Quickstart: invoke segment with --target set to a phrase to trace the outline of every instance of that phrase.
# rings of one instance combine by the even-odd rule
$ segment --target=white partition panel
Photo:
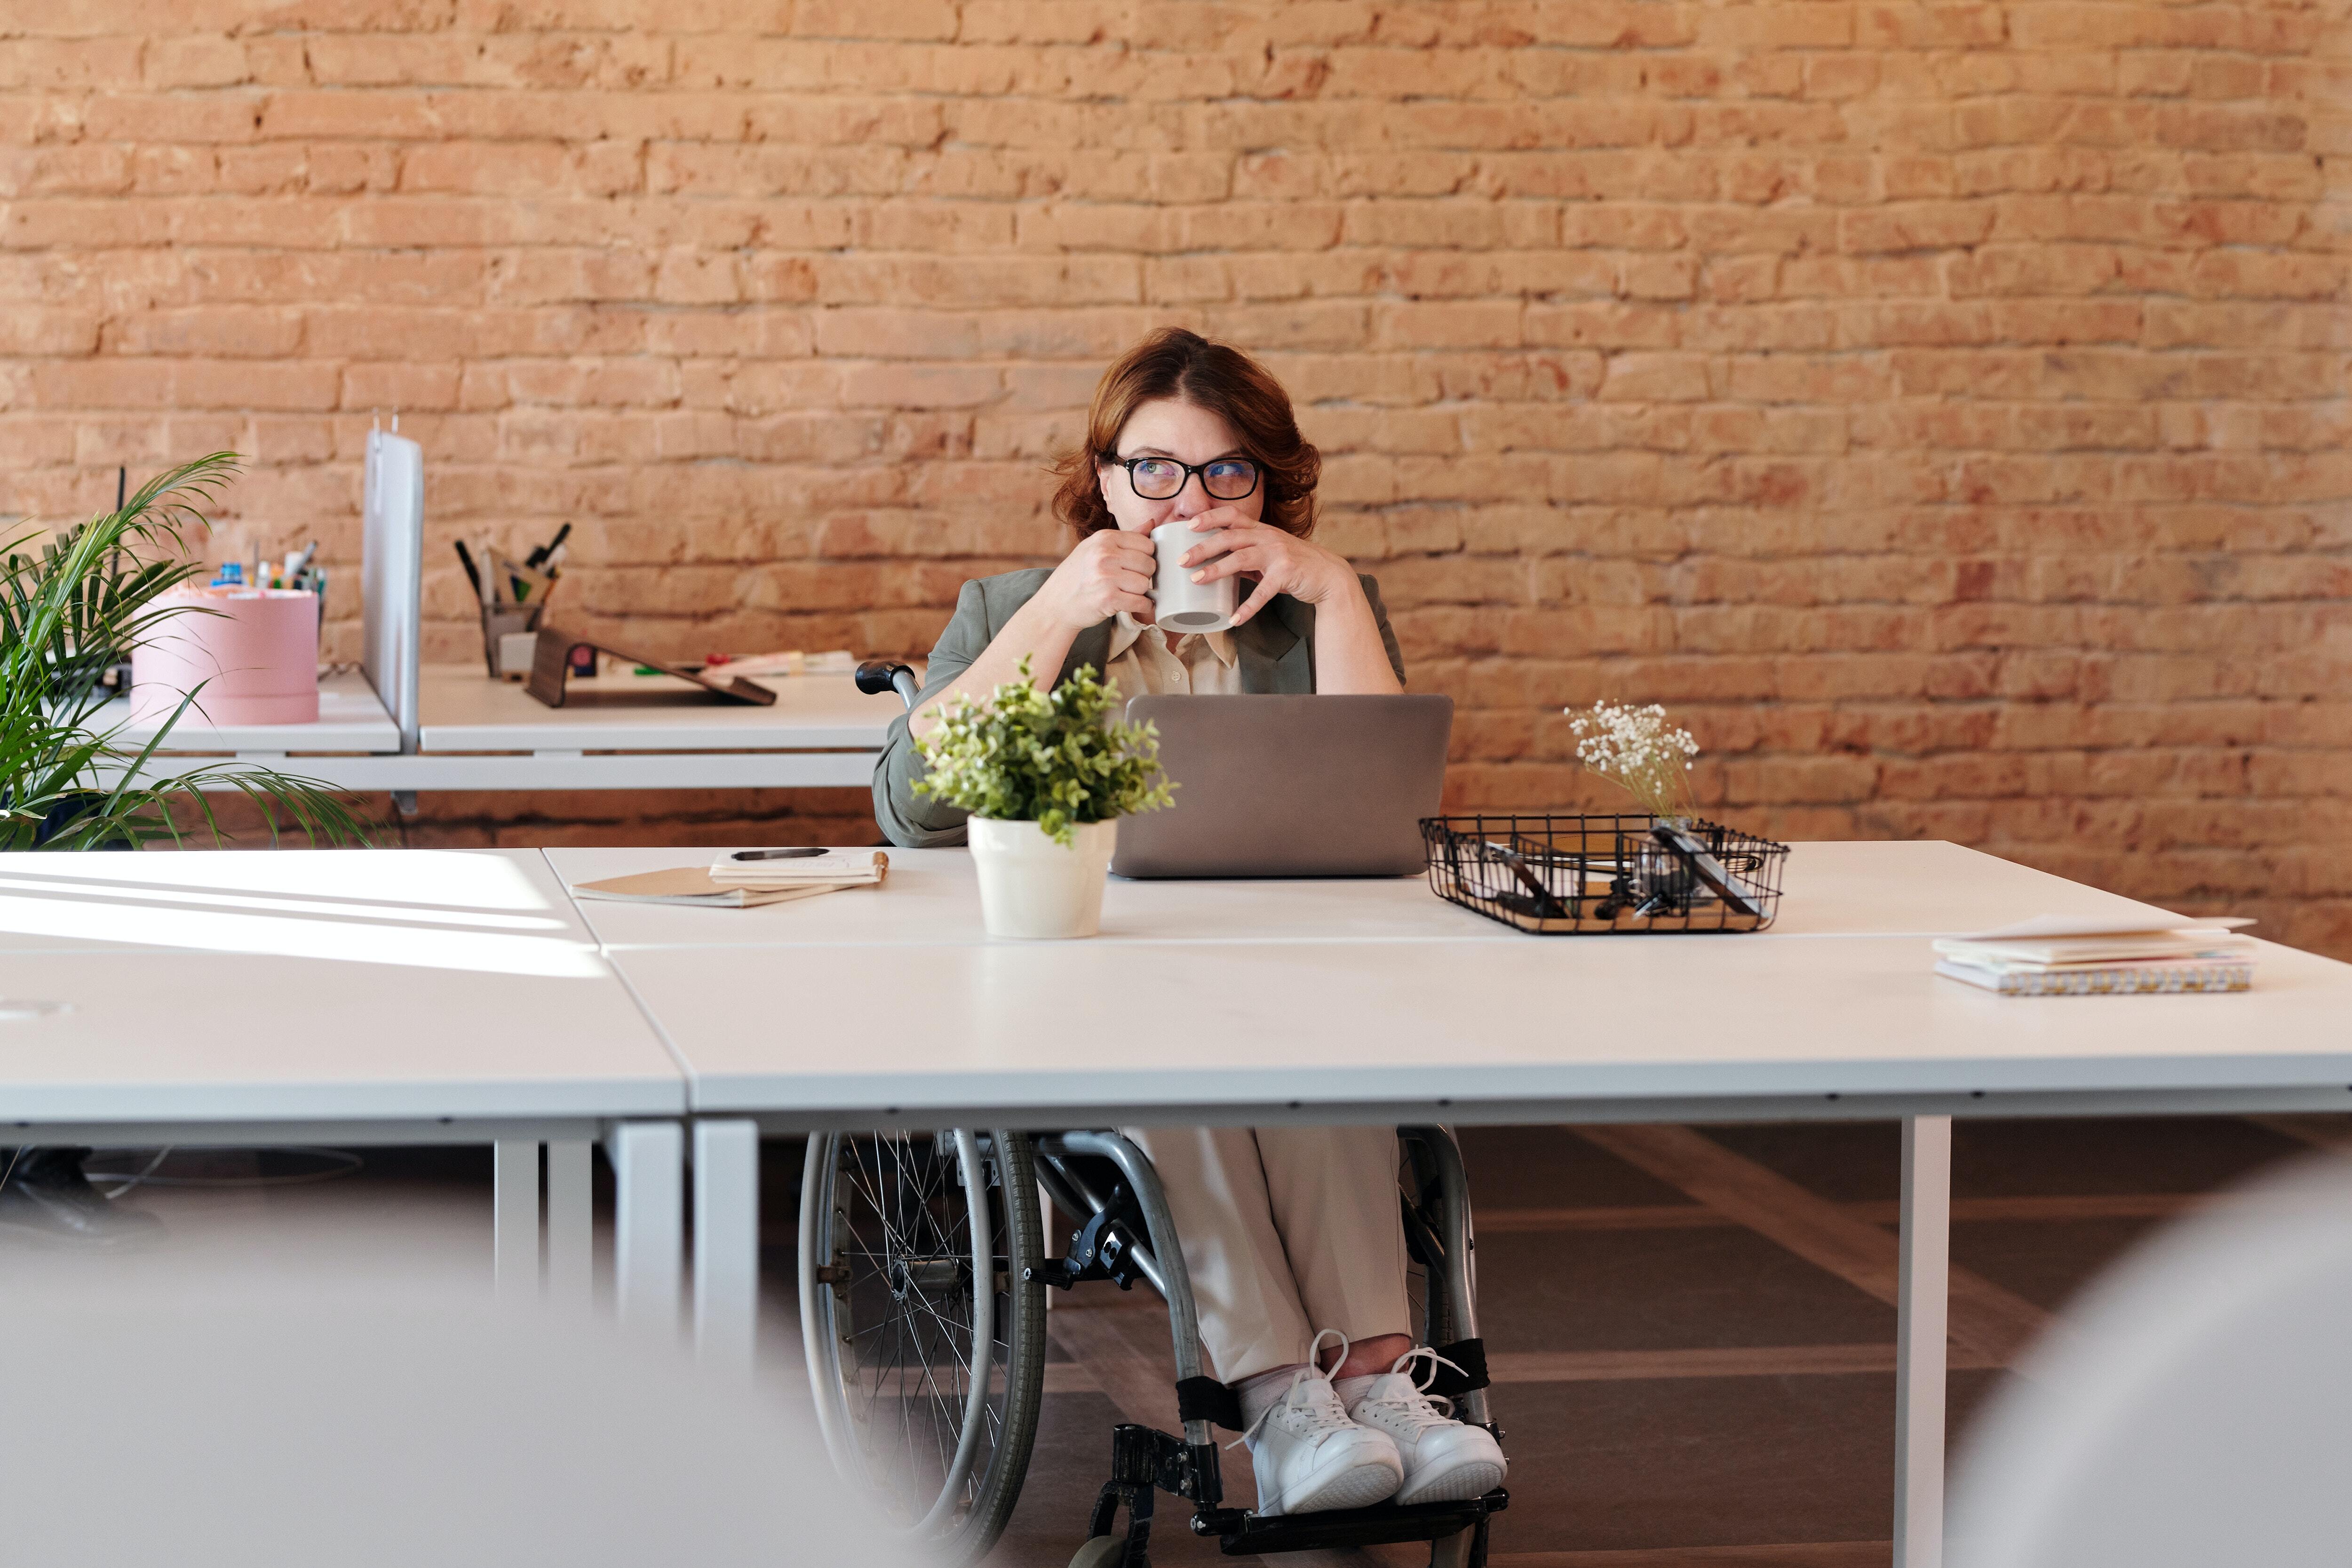
[[[421,447],[413,440],[377,428],[367,437],[363,481],[362,595],[363,598],[363,670],[399,732],[404,754],[418,751],[423,489]]]

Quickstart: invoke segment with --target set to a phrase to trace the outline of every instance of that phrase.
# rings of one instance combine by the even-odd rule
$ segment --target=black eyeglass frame
[[[1168,456],[1144,456],[1122,459],[1110,453],[1104,453],[1099,455],[1101,462],[1126,469],[1131,491],[1140,499],[1164,500],[1177,499],[1196,476],[1200,479],[1203,490],[1212,500],[1229,502],[1244,500],[1255,493],[1264,479],[1264,469],[1253,458],[1220,457],[1202,465],[1188,465]],[[1141,463],[1171,463],[1184,471],[1175,489],[1163,496],[1146,496],[1136,484],[1134,468]],[[1243,463],[1248,466],[1251,475],[1251,486],[1237,495],[1221,496],[1208,489],[1206,468],[1220,463]]]

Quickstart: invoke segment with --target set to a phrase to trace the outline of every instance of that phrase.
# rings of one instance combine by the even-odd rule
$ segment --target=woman
[[[964,813],[912,794],[923,764],[912,743],[958,693],[984,698],[1030,659],[1034,679],[1056,684],[1082,664],[1100,669],[1126,693],[1399,693],[1403,664],[1372,580],[1311,540],[1319,456],[1300,436],[1287,395],[1265,370],[1235,349],[1171,328],[1150,335],[1108,371],[1094,397],[1085,447],[1062,460],[1055,509],[1079,537],[1061,564],[966,582],[916,707],[895,725],[875,776],[876,815],[894,843],[922,847],[962,842]],[[1179,1229],[1212,1364],[1240,1398],[1264,1514],[1454,1500],[1481,1494],[1503,1480],[1504,1460],[1490,1433],[1448,1419],[1415,1385],[1407,1291],[1391,1129],[1129,1129],[1124,1130],[1157,1166]],[[1153,528],[1182,521],[1200,537],[1181,560],[1199,583],[1238,577],[1247,588],[1229,633],[1172,635],[1153,626]]]

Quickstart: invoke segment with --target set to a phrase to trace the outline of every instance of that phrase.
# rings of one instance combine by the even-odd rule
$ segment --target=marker
[[[572,522],[566,521],[549,543],[535,548],[526,559],[525,565],[536,571],[561,549],[572,530]]]
[[[455,541],[455,548],[477,595],[480,597],[482,591],[482,579],[471,553],[463,541]]]

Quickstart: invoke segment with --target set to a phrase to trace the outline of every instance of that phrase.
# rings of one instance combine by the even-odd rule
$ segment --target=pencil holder
[[[1504,923],[1538,934],[1750,931],[1769,926],[1775,916],[1788,847],[1701,820],[1664,821],[1647,816],[1542,815],[1433,817],[1422,820],[1431,886],[1439,896]]]
[[[538,632],[545,605],[511,605],[502,604],[497,606],[482,605],[481,614],[486,664],[491,679],[502,679],[508,674],[509,663],[501,658],[501,639],[510,636]],[[517,679],[529,677],[531,662],[527,657],[513,667]]]

